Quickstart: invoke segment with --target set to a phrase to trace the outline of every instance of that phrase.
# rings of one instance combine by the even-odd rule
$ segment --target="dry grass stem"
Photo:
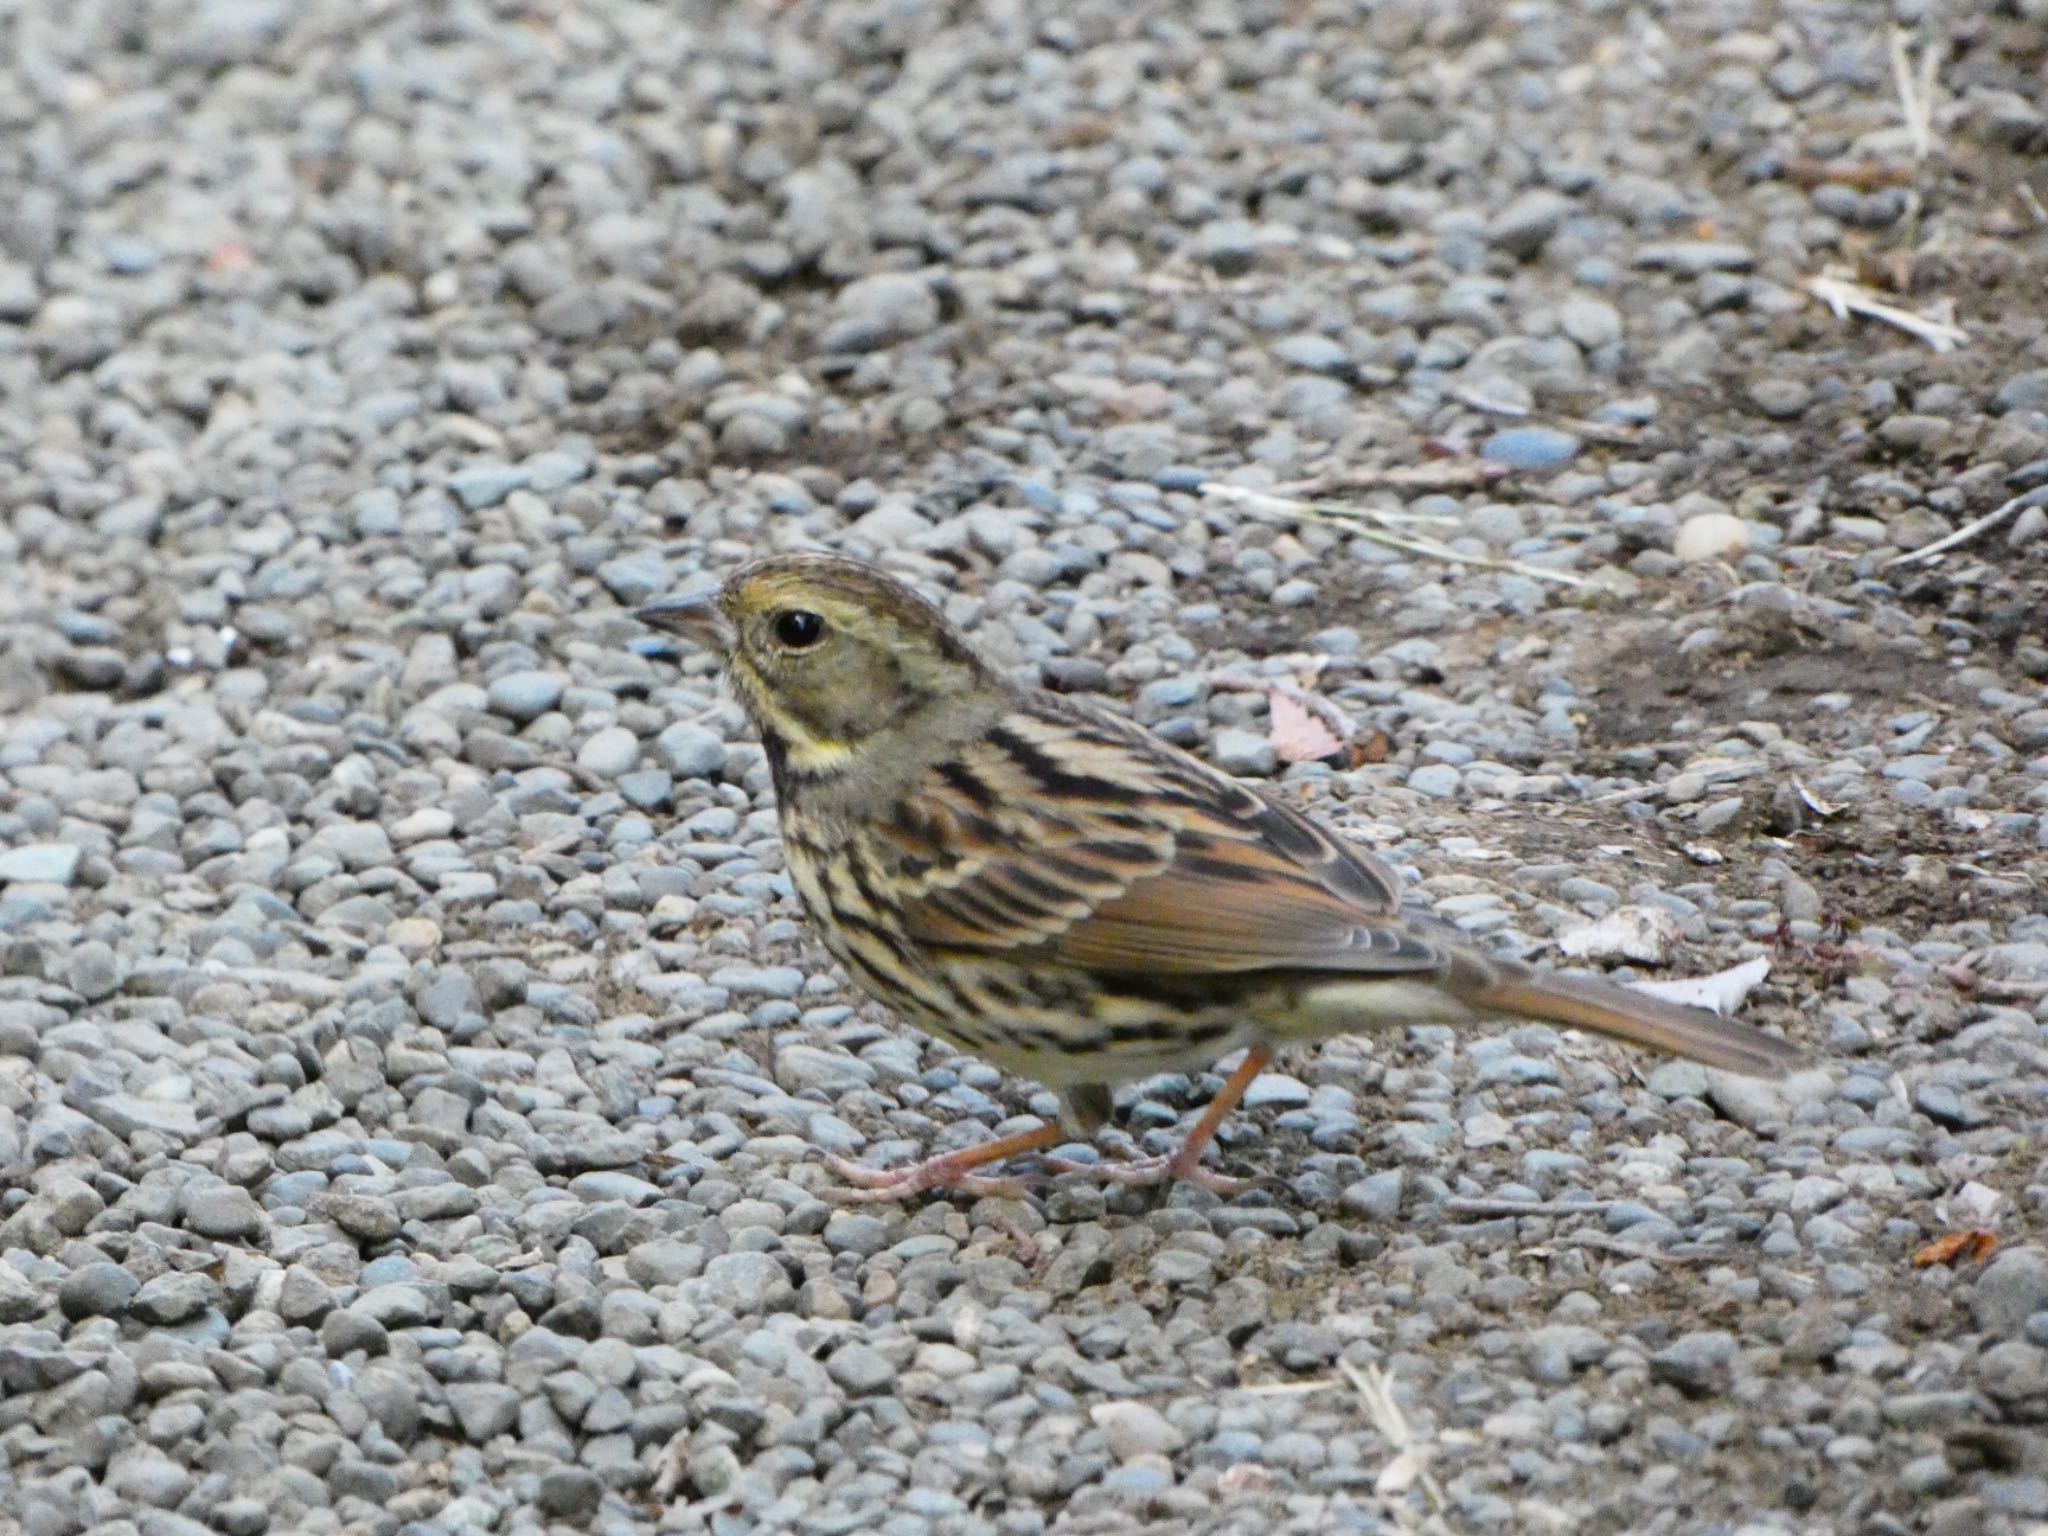
[[[1211,481],[1199,488],[1204,496],[1243,507],[1255,515],[1294,520],[1342,521],[1360,536],[1381,545],[1424,557],[1468,566],[1500,570],[1538,580],[1580,589],[1592,585],[1585,577],[1518,562],[1467,553],[1422,536],[1405,536],[1393,533],[1384,524],[1396,521],[1410,523],[1426,520],[1412,514],[1390,513],[1343,503],[1306,500]]]
[[[1914,159],[1923,162],[1936,148],[1932,119],[1937,75],[1943,52],[1941,40],[1930,35],[1924,42],[1916,65],[1909,57],[1906,33],[1895,27],[1890,36],[1889,50],[1892,74]]]
[[[1947,319],[1915,313],[1884,302],[1870,289],[1831,269],[1809,280],[1806,286],[1809,292],[1828,305],[1839,319],[1856,314],[1879,320],[1923,340],[1938,353],[1948,353],[1970,340],[1965,330]]]
[[[1999,507],[1959,529],[1918,549],[1894,556],[1885,562],[1885,568],[1906,564],[1925,563],[1973,539],[2027,507],[2048,505],[2048,486],[2041,486],[2010,499]]]

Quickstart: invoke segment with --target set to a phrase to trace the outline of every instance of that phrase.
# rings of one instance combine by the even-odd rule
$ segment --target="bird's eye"
[[[821,616],[814,612],[803,610],[789,610],[781,613],[775,618],[773,628],[776,641],[787,650],[802,650],[813,646],[823,637],[825,625]]]

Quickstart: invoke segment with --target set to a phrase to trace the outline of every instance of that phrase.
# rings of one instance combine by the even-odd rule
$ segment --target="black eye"
[[[803,610],[789,610],[777,615],[773,624],[776,641],[786,649],[797,650],[809,648],[822,638],[825,627],[823,619],[816,613]]]

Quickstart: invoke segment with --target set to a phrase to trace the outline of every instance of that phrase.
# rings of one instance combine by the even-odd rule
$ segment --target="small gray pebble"
[[[577,752],[577,764],[587,771],[602,777],[616,780],[634,768],[639,761],[640,741],[632,732],[622,727],[612,726],[594,732]]]
[[[1269,738],[1261,733],[1235,728],[1227,728],[1216,731],[1212,751],[1217,766],[1225,772],[1238,777],[1269,777],[1276,771],[1279,765],[1278,752]]]
[[[130,1312],[145,1323],[160,1326],[174,1326],[190,1321],[219,1300],[219,1287],[213,1279],[203,1273],[171,1272],[152,1278],[138,1290],[129,1303]]]
[[[541,1474],[536,1494],[536,1503],[543,1513],[553,1518],[573,1521],[586,1519],[596,1513],[602,1501],[605,1486],[596,1473],[580,1467],[551,1467]]]
[[[1421,794],[1440,799],[1456,798],[1462,786],[1462,777],[1457,769],[1446,764],[1432,763],[1419,766],[1410,773],[1406,782],[1408,787]]]
[[[858,1340],[842,1345],[832,1353],[827,1363],[828,1375],[852,1396],[858,1397],[878,1394],[892,1386],[896,1378],[895,1371],[878,1351]]]
[[[141,1284],[125,1267],[108,1261],[95,1261],[80,1266],[60,1283],[57,1293],[59,1307],[67,1318],[77,1320],[90,1317],[119,1316],[127,1311]]]
[[[727,744],[718,734],[704,727],[686,722],[679,722],[664,729],[654,742],[654,753],[665,769],[676,778],[684,780],[714,778],[723,772],[727,759]]]
[[[718,1256],[705,1265],[701,1278],[691,1283],[706,1302],[739,1315],[783,1310],[794,1297],[794,1289],[781,1263],[766,1252],[737,1252]]]
[[[188,1190],[184,1198],[183,1227],[199,1236],[225,1241],[246,1241],[258,1237],[264,1229],[265,1217],[254,1196],[246,1189],[231,1184],[214,1184],[198,1190]]]
[[[567,680],[559,674],[537,670],[521,670],[496,678],[487,689],[488,706],[494,712],[521,723],[525,723],[554,708],[563,695]]]
[[[73,882],[83,855],[81,848],[65,843],[34,843],[0,851],[0,882],[17,882],[69,886]]]
[[[1996,1255],[1978,1276],[1969,1293],[1969,1307],[1978,1328],[1992,1337],[2018,1338],[2033,1315],[2048,1311],[2048,1251],[2032,1246],[2012,1247]]]
[[[1717,1395],[1726,1390],[1731,1378],[1731,1368],[1738,1346],[1734,1335],[1719,1331],[1695,1331],[1683,1335],[1650,1357],[1652,1376],[1677,1386],[1689,1396],[1703,1397]]]

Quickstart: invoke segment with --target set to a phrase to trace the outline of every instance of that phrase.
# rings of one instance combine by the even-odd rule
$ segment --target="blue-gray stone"
[[[2036,1247],[2017,1247],[2000,1254],[1980,1273],[1968,1301],[1979,1329],[1993,1337],[2018,1337],[2033,1319],[2048,1313],[2048,1252]]]
[[[419,1266],[404,1254],[389,1254],[372,1259],[364,1265],[358,1277],[358,1284],[366,1289],[399,1284],[411,1284],[419,1279]]]
[[[1140,689],[1134,702],[1135,713],[1140,721],[1152,723],[1164,717],[1182,712],[1202,702],[1208,696],[1209,688],[1205,680],[1193,674],[1176,674],[1148,683]]]
[[[398,1281],[368,1288],[353,1304],[351,1310],[388,1328],[418,1327],[433,1321],[439,1312],[422,1288]]]
[[[1570,199],[1548,188],[1526,190],[1515,197],[1488,221],[1486,235],[1489,242],[1515,256],[1525,259],[1536,256],[1575,208]]]
[[[1491,434],[1481,446],[1482,458],[1517,469],[1538,470],[1557,467],[1570,461],[1579,451],[1581,444],[1576,436],[1556,429],[1537,426],[1507,428]]]
[[[587,455],[559,450],[534,453],[524,461],[527,488],[541,494],[552,492],[587,477],[591,471],[591,461]]]
[[[1312,333],[1304,333],[1286,337],[1274,344],[1274,356],[1291,366],[1315,373],[1338,375],[1350,371],[1353,361],[1342,345],[1328,337]]]
[[[527,487],[530,473],[523,467],[494,462],[484,462],[467,466],[448,476],[448,488],[467,510],[479,510],[500,504],[511,492]]]
[[[69,844],[50,842],[23,845],[0,853],[0,882],[18,882],[69,886],[75,877],[82,855],[82,849]]]
[[[75,1321],[89,1317],[117,1315],[124,1312],[140,1288],[141,1282],[124,1267],[108,1261],[91,1261],[80,1266],[61,1282],[57,1291],[58,1303],[65,1317]]]
[[[717,733],[703,726],[687,722],[679,722],[666,728],[654,741],[654,755],[675,778],[684,780],[713,778],[722,772],[727,758],[727,744]]]
[[[1696,240],[1680,240],[1646,245],[1637,250],[1636,264],[1641,267],[1668,270],[1691,275],[1714,271],[1745,271],[1754,266],[1755,256],[1749,248],[1731,243]]]
[[[615,781],[620,794],[631,805],[640,810],[659,811],[669,809],[673,798],[673,778],[666,769],[646,769],[619,775]]]
[[[804,973],[795,967],[765,967],[748,964],[735,964],[722,967],[710,976],[712,983],[739,996],[763,996],[777,998],[793,998],[803,986]]]
[[[1478,1059],[1475,1080],[1479,1086],[1506,1085],[1519,1086],[1556,1083],[1559,1079],[1558,1068],[1549,1061],[1516,1054],[1490,1054]]]
[[[604,562],[597,570],[597,576],[610,593],[623,605],[636,606],[647,602],[668,589],[671,575],[665,562],[652,554],[627,554]]]
[[[617,1202],[632,1206],[647,1205],[661,1198],[662,1192],[658,1186],[632,1175],[614,1170],[597,1170],[576,1175],[569,1181],[568,1189],[580,1198],[593,1203]]]
[[[1307,1084],[1296,1078],[1280,1073],[1264,1073],[1255,1079],[1243,1096],[1242,1103],[1247,1109],[1266,1108],[1299,1108],[1310,1104],[1311,1092]]]
[[[1452,798],[1458,794],[1462,783],[1461,775],[1455,767],[1440,762],[1420,765],[1409,774],[1406,785],[1418,793],[1435,798]]]
[[[576,758],[578,765],[587,771],[604,778],[615,779],[633,769],[638,763],[641,743],[631,730],[621,726],[609,726],[594,732],[578,751]]]
[[[1984,1125],[1991,1118],[1976,1099],[1947,1084],[1936,1082],[1922,1082],[1914,1088],[1913,1099],[1917,1108],[1936,1122],[1951,1129],[1968,1130]]]
[[[1217,731],[1212,750],[1217,766],[1227,773],[1241,777],[1266,777],[1275,772],[1279,765],[1278,751],[1265,734],[1243,729],[1228,728]]]
[[[1371,1174],[1346,1188],[1340,1198],[1341,1208],[1347,1212],[1375,1222],[1388,1223],[1398,1218],[1405,1188],[1405,1172],[1395,1169]]]
[[[551,709],[560,701],[566,686],[564,678],[556,674],[538,670],[521,670],[501,676],[490,684],[487,693],[488,708],[519,723],[528,722]]]
[[[1709,1396],[1727,1388],[1738,1344],[1731,1334],[1719,1331],[1695,1331],[1681,1336],[1651,1358],[1652,1377],[1676,1386],[1690,1396]]]
[[[773,1311],[789,1305],[795,1291],[782,1264],[770,1254],[755,1252],[734,1252],[715,1257],[706,1264],[701,1277],[690,1284],[705,1301],[737,1314]]]
[[[827,1371],[833,1381],[854,1397],[870,1396],[882,1392],[895,1383],[895,1372],[885,1357],[871,1346],[854,1339],[834,1351],[827,1363]]]
[[[1993,410],[2001,414],[2013,411],[2048,411],[2048,369],[2036,369],[2012,375],[1997,392],[1992,403]]]

